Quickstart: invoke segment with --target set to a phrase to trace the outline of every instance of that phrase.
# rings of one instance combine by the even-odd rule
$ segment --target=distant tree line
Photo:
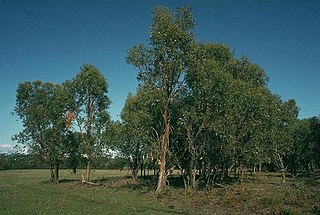
[[[236,57],[232,49],[225,45],[210,42],[204,43],[196,40],[194,28],[195,22],[190,8],[182,7],[173,12],[163,7],[158,7],[153,12],[149,43],[136,45],[129,50],[125,60],[138,69],[139,85],[135,94],[129,94],[121,114],[121,121],[112,121],[108,112],[110,101],[107,95],[108,85],[104,76],[92,65],[84,64],[75,78],[61,84],[43,83],[39,81],[21,83],[18,88],[15,111],[22,121],[24,129],[13,139],[29,147],[30,152],[45,161],[51,170],[51,181],[58,182],[58,171],[62,163],[68,163],[68,167],[75,171],[80,166],[86,169],[85,179],[90,181],[90,171],[94,162],[108,155],[110,149],[117,152],[119,167],[129,166],[135,179],[147,169],[152,169],[158,178],[156,193],[162,192],[173,169],[180,169],[186,188],[210,187],[216,183],[231,177],[243,180],[248,171],[255,174],[265,167],[282,172],[283,183],[287,172],[296,175],[304,171],[312,171],[320,167],[320,117],[298,120],[299,109],[293,99],[284,101],[268,89],[268,78],[263,69],[246,57]]]
[[[0,154],[0,170],[4,170],[27,169],[48,169],[50,166],[39,156],[31,154],[27,154],[17,153],[8,154],[2,153],[4,154]],[[105,157],[97,157],[92,164],[93,169],[117,170],[127,168],[127,162],[124,158],[116,156],[116,157],[107,156]],[[72,165],[69,159],[64,159],[60,165],[60,169],[68,169],[73,172]],[[84,163],[77,167],[84,167]]]

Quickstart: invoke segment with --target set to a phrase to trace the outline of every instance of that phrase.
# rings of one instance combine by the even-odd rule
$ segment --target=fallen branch
[[[226,189],[229,188],[223,185],[218,183],[215,183],[213,184],[219,187],[221,187]]]
[[[91,185],[94,186],[101,186],[102,184],[101,183],[97,183],[89,182],[85,180],[83,174],[81,175],[82,177],[82,183],[85,184]]]

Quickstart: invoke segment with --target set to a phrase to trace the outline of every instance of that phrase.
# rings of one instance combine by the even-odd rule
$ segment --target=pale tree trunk
[[[260,173],[262,169],[262,162],[259,162],[259,167],[258,172]]]
[[[84,179],[85,181],[90,182],[91,165],[92,156],[90,142],[89,142],[90,140],[88,139],[86,144],[88,145],[86,147],[88,148],[86,149],[87,157],[86,166]]]
[[[196,188],[196,173],[193,167],[194,162],[192,161],[190,164],[190,172],[191,170],[190,174],[191,172],[190,177],[190,186],[193,190],[194,189]]]
[[[50,166],[50,182],[53,183],[54,183],[54,177],[55,179],[54,174],[54,167],[52,163]]]
[[[169,142],[170,130],[170,126],[169,117],[168,108],[165,108],[165,110],[163,114],[164,126],[164,131],[162,135],[161,148],[160,160],[158,185],[157,186],[156,193],[158,194],[162,192],[166,184],[167,177],[166,172],[166,155],[167,149]]]
[[[282,179],[282,183],[285,183],[286,179],[286,175],[284,174],[286,174],[286,170],[283,160],[282,155],[281,157],[280,153],[277,153],[278,158],[280,165],[281,170],[279,171],[281,171]]]
[[[90,161],[89,159],[86,166],[85,179],[88,183],[90,181],[90,177],[91,169]]]

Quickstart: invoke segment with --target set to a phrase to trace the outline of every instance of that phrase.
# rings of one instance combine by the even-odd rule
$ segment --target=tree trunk
[[[58,161],[54,161],[50,166],[50,182],[53,183],[57,183],[59,179],[59,165],[60,165]]]
[[[282,179],[282,183],[285,183],[286,179],[286,174],[285,176],[286,172],[286,171],[283,160],[280,154],[278,152],[278,157],[280,164]]]
[[[196,172],[192,167],[190,177],[190,187],[193,189],[197,188],[196,187]],[[193,166],[193,161],[192,164]]]
[[[259,167],[258,172],[260,173],[262,169],[262,164],[263,163],[259,162]]]
[[[164,126],[164,131],[162,135],[161,148],[159,174],[158,184],[157,186],[156,193],[158,194],[162,192],[166,184],[167,177],[166,172],[166,155],[167,149],[169,142],[170,130],[170,126],[169,117],[168,108],[165,108],[165,110],[163,114]]]
[[[90,180],[91,166],[89,157],[88,156],[88,161],[87,162],[85,176],[86,174],[85,179],[88,183]]]
[[[54,167],[52,163],[50,166],[50,180],[48,180],[52,183],[54,183],[55,176],[54,175]]]
[[[132,168],[132,175],[134,180],[137,180],[138,178],[138,168],[134,168],[133,170]]]
[[[55,177],[54,180],[55,183],[58,183],[59,177],[59,168],[60,164],[59,161],[55,161],[54,168],[54,174],[55,172],[54,177]]]
[[[140,147],[136,147],[136,151],[135,153],[136,157],[133,157],[132,170],[132,175],[134,180],[137,180],[138,179],[139,167],[139,160],[138,160],[140,156],[140,154],[138,148]]]
[[[184,184],[185,189],[189,188],[188,187],[188,183],[187,180],[188,182],[187,176],[185,172],[185,170],[181,169],[182,176]]]
[[[140,166],[140,175],[142,179],[143,176],[143,163],[141,163]]]

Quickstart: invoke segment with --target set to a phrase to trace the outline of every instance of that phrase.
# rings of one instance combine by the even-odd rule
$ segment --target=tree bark
[[[88,183],[90,180],[90,175],[91,169],[90,160],[88,159],[86,167],[86,175],[85,179]]]
[[[60,165],[58,161],[55,160],[50,166],[50,182],[53,183],[58,183],[59,177],[59,165]]]
[[[156,191],[157,195],[158,194],[162,192],[166,184],[167,177],[166,172],[166,156],[167,148],[169,143],[170,129],[170,124],[169,117],[168,108],[165,108],[165,110],[163,114],[164,126],[164,131],[162,135],[161,147],[160,162],[159,167],[159,176],[158,183]]]
[[[281,171],[282,179],[282,183],[285,183],[286,179],[286,175],[284,174],[286,174],[286,170],[282,157],[278,152],[277,154],[279,161],[281,170],[279,171]]]
[[[191,167],[190,172],[191,170],[190,174],[191,172],[190,177],[190,187],[193,189],[197,188],[196,187],[196,172],[193,168],[193,163],[195,162],[191,162],[190,167]]]
[[[54,168],[54,174],[55,172],[54,177],[55,175],[54,182],[57,183],[58,183],[59,177],[59,167],[60,165],[59,161],[55,161]]]
[[[52,183],[54,183],[54,177],[55,179],[54,174],[54,168],[52,163],[50,166],[50,180],[48,180]]]

